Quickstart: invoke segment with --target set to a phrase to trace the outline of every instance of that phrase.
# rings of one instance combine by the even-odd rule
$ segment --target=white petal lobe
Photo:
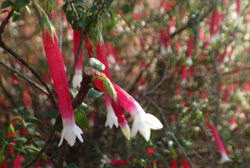
[[[145,121],[150,128],[154,130],[158,130],[163,128],[163,126],[161,122],[160,122],[158,118],[157,119],[154,115],[147,113],[146,113],[145,117]]]
[[[74,145],[76,141],[76,136],[82,143],[83,141],[81,134],[83,133],[81,129],[75,124],[65,124],[64,123],[63,128],[60,141],[58,145],[59,147],[62,143],[64,138],[67,141],[70,146],[73,146]]]
[[[80,84],[82,80],[82,73],[80,72],[81,73],[77,72],[76,72],[73,78],[72,84],[74,89],[75,87],[75,89],[81,86],[80,85]]]
[[[106,105],[107,111],[107,119],[105,125],[106,126],[110,126],[108,127],[112,128],[114,124],[116,128],[117,126],[118,128],[118,121],[113,109],[111,105],[109,104]]]

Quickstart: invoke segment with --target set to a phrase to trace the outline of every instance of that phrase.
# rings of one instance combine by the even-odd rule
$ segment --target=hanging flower
[[[181,70],[181,85],[185,85],[187,82],[187,69],[186,65],[182,65]]]
[[[222,20],[222,15],[220,15],[217,9],[215,9],[212,14],[210,26],[210,33],[211,39],[211,43],[214,43],[220,38],[219,33]]]
[[[225,148],[223,144],[219,134],[216,128],[213,124],[208,123],[208,126],[212,134],[215,139],[215,142],[218,150],[221,155],[220,163],[222,163],[227,162],[231,160],[226,152]]]
[[[58,42],[57,38],[55,33],[51,34],[46,30],[43,36],[43,42],[44,48],[48,63],[51,75],[54,83],[54,87],[57,95],[58,97],[59,108],[61,115],[63,123],[63,128],[59,145],[59,147],[62,143],[64,138],[68,142],[70,146],[73,146],[76,140],[76,136],[82,142],[84,141],[83,140],[81,136],[82,132],[82,131],[75,123],[74,115],[72,106],[71,101],[68,85],[66,77],[65,67],[63,58]]]
[[[171,161],[171,168],[178,168],[177,159],[173,158]]]
[[[83,58],[82,49],[80,48],[78,59],[76,65],[75,73],[73,79],[73,88],[77,88],[80,87],[80,84],[82,80],[82,76],[83,66],[82,62]],[[81,33],[75,30],[73,31],[74,43],[74,54],[76,57],[78,49],[78,48],[80,44],[81,34]]]
[[[128,163],[128,160],[109,160],[108,163],[110,163],[112,165],[128,165],[129,161]]]
[[[188,66],[189,64],[191,66],[193,63],[192,58],[194,46],[195,41],[194,36],[190,36],[188,43],[187,59],[187,61],[186,62]]]
[[[22,155],[17,155],[14,161],[13,166],[15,168],[21,168],[22,161],[24,160],[24,156]]]
[[[165,37],[164,28],[161,28],[160,31],[160,52],[162,55],[166,55],[167,53],[165,45]]]
[[[236,0],[236,11],[238,15],[240,15],[241,5],[241,0]]]
[[[25,106],[27,107],[31,107],[32,105],[31,96],[29,91],[28,88],[25,88],[23,91],[23,96],[22,100]]]
[[[138,102],[124,90],[119,86],[115,84],[114,85],[114,86],[117,92],[117,98],[119,105],[121,105],[126,111],[130,113],[134,120],[132,125],[131,136],[131,137],[135,137],[136,133],[137,134],[138,130],[145,139],[147,141],[149,140],[151,132],[151,128],[153,130],[157,130],[163,128],[163,126],[161,122],[153,115],[145,112]]]
[[[182,163],[182,168],[189,168],[190,167],[188,161],[187,160],[183,160]]]
[[[0,168],[8,168],[8,165],[7,160],[0,160]]]
[[[121,128],[123,133],[128,140],[130,137],[130,130],[127,123],[126,119],[119,105],[123,107],[125,110],[131,114],[134,120],[132,128],[131,136],[134,137],[138,131],[142,134],[144,138],[148,141],[150,137],[151,129],[155,130],[160,129],[164,126],[161,123],[156,117],[151,114],[145,113],[145,112],[139,104],[139,103],[132,98],[129,94],[117,85],[113,83],[113,85],[117,94],[117,100],[112,98],[111,100],[111,104],[114,112],[118,120],[119,125]],[[96,46],[100,49],[97,49],[97,51],[98,59],[107,67],[108,64],[106,56],[103,51],[101,53],[101,44],[100,44]],[[107,93],[107,91],[104,87],[105,85],[101,82],[97,80],[94,83],[96,87],[105,93]],[[106,123],[110,123],[110,125],[114,125],[115,122],[114,118],[107,119],[107,121],[112,121]],[[109,69],[105,68],[104,73],[109,77],[110,77],[109,73]],[[113,115],[109,115],[112,116],[113,118]]]
[[[111,104],[111,102],[110,98],[106,95],[105,96],[106,107],[107,113],[107,117],[105,125],[107,127],[108,125],[111,129],[113,126],[114,124],[116,128],[117,126],[118,128],[118,121],[113,108]]]
[[[16,137],[15,129],[14,128],[12,124],[10,124],[8,128],[7,138],[8,137]],[[15,151],[13,146],[16,145],[16,141],[12,141],[11,144],[8,145],[8,149],[11,155],[13,156],[14,155],[14,151]]]
[[[89,58],[92,58],[93,56],[92,47],[88,34],[86,34],[84,39],[85,41],[85,45],[88,55]]]
[[[130,129],[127,123],[127,121],[124,115],[122,110],[119,106],[116,101],[116,97],[115,99],[110,99],[110,95],[109,97],[106,88],[104,93],[105,95],[105,99],[107,111],[107,119],[105,125],[110,127],[111,128],[112,128],[114,124],[117,128],[119,125],[125,137],[129,140],[130,138]],[[111,79],[108,63],[106,49],[104,44],[105,43],[100,41],[97,43],[96,54],[97,52],[97,57],[105,66],[105,68],[103,72],[108,78],[109,79]],[[102,85],[105,87],[104,83],[102,82],[101,86]]]
[[[169,25],[167,28],[166,42],[166,47],[167,53],[171,53],[172,52],[171,45],[171,28]]]
[[[149,147],[150,148],[147,148],[148,157],[151,158],[152,156],[153,153],[154,155],[155,151],[153,148]]]

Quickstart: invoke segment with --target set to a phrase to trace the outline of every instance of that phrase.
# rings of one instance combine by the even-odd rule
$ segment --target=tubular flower
[[[230,159],[226,152],[225,148],[223,144],[219,134],[216,128],[213,124],[209,124],[208,122],[208,126],[210,130],[213,135],[214,139],[215,137],[215,142],[218,150],[221,155],[220,163],[222,163],[230,161]]]
[[[116,121],[113,113],[114,111],[116,118],[117,116],[118,123],[121,128],[122,132],[128,140],[129,138],[130,140],[130,130],[125,117],[121,108],[122,107],[128,112],[130,113],[134,120],[132,127],[131,137],[132,136],[133,137],[137,134],[138,130],[148,142],[150,137],[151,129],[155,130],[160,129],[164,126],[161,123],[156,117],[151,114],[145,113],[145,112],[139,104],[139,103],[132,98],[127,92],[117,85],[113,83],[113,86],[117,95],[117,99],[113,99],[107,100],[108,97],[106,96],[107,107],[108,111],[107,120],[106,125],[110,126],[111,127],[116,124]],[[107,57],[105,51],[104,45],[103,45],[99,42],[97,45],[97,56],[100,61],[104,64],[106,68],[105,68],[104,72],[109,79],[110,77],[110,73],[109,71]],[[104,83],[97,80],[96,82],[95,80],[95,86],[106,94],[107,92],[105,88],[105,84]],[[112,108],[110,108],[109,103],[110,100]]]
[[[220,38],[219,33],[222,20],[222,17],[216,8],[213,12],[211,19],[210,28],[210,30],[211,42],[214,43]]]
[[[182,65],[181,70],[181,84],[184,85],[187,83],[187,69],[186,65]]]
[[[188,63],[186,64],[191,66],[193,63],[192,58],[194,46],[195,41],[194,36],[190,36],[190,38],[188,44],[187,59],[186,63]]]
[[[187,160],[183,160],[182,163],[182,168],[189,168],[190,167],[188,161]]]
[[[128,165],[128,160],[108,160],[108,162],[112,165]]]
[[[171,29],[169,25],[167,28],[166,42],[167,53],[171,53],[172,52],[171,45]]]
[[[78,59],[76,65],[75,74],[73,78],[73,88],[77,88],[80,87],[80,84],[82,80],[82,68],[83,70],[82,61],[83,58],[82,51],[80,48]],[[78,49],[78,48],[80,44],[80,40],[81,36],[80,32],[74,30],[73,32],[74,40],[74,54],[76,57]]]
[[[236,11],[238,15],[240,15],[241,7],[241,0],[236,0]]]
[[[85,42],[85,47],[87,51],[89,58],[92,58],[93,57],[92,46],[88,35],[85,35],[85,40],[84,38]]]
[[[160,52],[162,55],[166,55],[167,53],[165,45],[165,35],[164,30],[162,27],[160,30],[160,44],[161,44],[160,48]]]
[[[0,168],[8,168],[8,164],[6,160],[2,160],[1,162],[0,160]]]
[[[171,168],[178,168],[177,159],[176,160],[175,158],[171,160]]]
[[[114,124],[117,128],[119,123],[119,125],[125,137],[129,140],[130,138],[130,129],[127,123],[127,121],[124,115],[122,110],[119,106],[116,101],[117,98],[113,99],[115,100],[109,99],[111,98],[107,96],[107,91],[105,91],[105,97],[107,112],[107,119],[105,125],[106,126],[110,126],[108,127],[112,128]],[[103,71],[106,76],[110,79],[111,79],[110,73],[109,70],[107,56],[105,52],[105,46],[103,43],[99,42],[98,41],[96,51],[98,59],[105,65],[105,70]],[[105,87],[104,83],[102,83],[104,86]]]
[[[117,92],[118,103],[132,116],[134,120],[132,125],[131,136],[131,137],[135,137],[136,133],[137,134],[138,130],[145,139],[147,141],[150,139],[151,129],[153,130],[157,130],[163,128],[163,126],[161,122],[153,115],[145,112],[138,102],[124,90],[119,86],[115,84],[114,85],[114,86]]]
[[[8,128],[7,138],[8,137],[15,137],[16,135],[15,130],[12,124],[10,124]],[[13,157],[14,153],[15,150],[13,146],[16,145],[16,141],[12,141],[10,146],[10,144],[9,143],[8,148],[8,149],[11,155],[12,155]]]
[[[112,99],[113,103],[112,106],[114,110],[115,114],[118,119],[118,122],[121,127],[123,134],[127,137],[130,131],[125,118],[123,114],[122,113],[121,109],[118,105],[122,106],[133,118],[134,120],[132,126],[131,137],[135,137],[138,131],[139,131],[146,141],[150,140],[151,129],[153,130],[157,130],[163,128],[163,126],[161,122],[154,116],[152,114],[146,113],[136,100],[131,96],[124,90],[119,86],[113,83],[114,86],[117,93],[117,100],[118,104],[113,100]],[[100,83],[95,81],[95,86],[102,91],[105,92],[104,88],[103,87]]]
[[[16,168],[21,168],[22,161],[24,160],[24,156],[22,155],[17,155],[13,163],[13,167]]]
[[[71,103],[71,100],[68,85],[66,77],[66,73],[64,67],[64,62],[62,54],[59,47],[58,41],[55,34],[52,35],[46,30],[43,36],[43,43],[51,75],[54,83],[54,87],[57,95],[58,97],[59,108],[61,115],[61,116],[63,123],[63,128],[59,145],[59,147],[62,143],[64,138],[68,142],[70,146],[73,146],[76,140],[76,136],[82,142],[84,141],[83,140],[81,136],[82,132],[82,131],[75,123],[74,115],[73,110]]]
[[[32,105],[31,96],[29,91],[28,88],[25,88],[23,91],[23,96],[22,100],[25,106],[27,107],[31,107]]]
[[[118,121],[113,108],[111,104],[111,102],[110,98],[106,95],[105,94],[105,98],[107,113],[107,119],[105,124],[106,128],[108,125],[111,129],[113,126],[114,124],[116,128],[117,126],[118,128]]]

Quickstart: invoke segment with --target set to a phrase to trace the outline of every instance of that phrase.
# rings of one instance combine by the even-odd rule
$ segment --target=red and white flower
[[[80,86],[80,84],[82,80],[82,75],[83,67],[82,60],[83,58],[82,49],[80,48],[78,59],[76,65],[75,73],[73,79],[72,84],[74,89],[75,88],[81,87]],[[80,44],[81,35],[80,32],[74,30],[73,32],[74,42],[74,55],[76,56],[77,54],[78,48]]]
[[[62,144],[64,138],[67,142],[68,142],[70,146],[73,146],[76,140],[76,136],[82,143],[83,141],[81,134],[83,133],[82,131],[75,123],[74,115],[69,91],[68,84],[66,77],[65,66],[63,58],[58,42],[55,32],[51,36],[50,31],[46,30],[43,35],[43,43],[46,56],[50,71],[54,84],[55,91],[58,97],[59,109],[63,123],[63,128],[60,141],[58,147]]]

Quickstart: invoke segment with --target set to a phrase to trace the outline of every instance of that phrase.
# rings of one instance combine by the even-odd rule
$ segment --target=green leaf
[[[67,168],[78,168],[78,166],[77,165],[73,163],[69,163],[66,167]]]
[[[0,151],[0,162],[4,160],[5,159],[4,152],[4,148],[1,148]]]
[[[103,93],[93,88],[89,89],[89,90],[87,94],[87,96],[93,98],[95,100],[99,98],[99,97],[103,95]]]
[[[109,8],[111,5],[113,1],[114,0],[106,0],[105,3],[106,3],[106,7]]]
[[[117,97],[117,93],[111,81],[110,81],[107,77],[103,79],[103,83],[104,89],[107,93],[109,96],[110,97],[115,100]]]
[[[11,6],[12,5],[14,4],[10,1],[8,0],[6,1],[4,1],[1,6],[1,9],[3,9]]]
[[[29,4],[29,0],[16,0],[15,6],[16,8],[20,8],[25,6]]]
[[[17,21],[20,17],[20,12],[16,11],[14,11],[13,14],[13,22]]]
[[[14,137],[14,141],[16,141],[18,143],[26,143],[27,141],[27,139],[23,137]]]
[[[89,126],[88,121],[86,116],[85,111],[82,107],[80,107],[76,110],[75,115],[75,119],[77,123],[78,124],[82,127],[85,128],[89,128]]]

